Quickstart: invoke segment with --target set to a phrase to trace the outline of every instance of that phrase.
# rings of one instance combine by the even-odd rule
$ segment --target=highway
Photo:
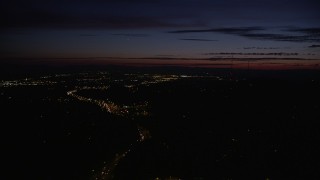
[[[118,165],[128,154],[134,150],[136,146],[151,138],[150,131],[140,125],[137,124],[137,131],[138,137],[136,141],[127,146],[129,147],[123,152],[117,153],[113,159],[109,162],[104,162],[102,168],[97,170],[92,170],[93,174],[94,174],[92,179],[95,180],[108,180],[113,179],[114,175],[114,173],[113,173],[115,169]],[[76,94],[82,90],[91,89],[95,89],[99,90],[99,88],[93,87],[81,87],[83,88],[79,88],[71,90],[67,92],[67,95],[76,99],[83,102],[90,103],[94,104],[98,106],[103,110],[106,110],[108,113],[113,114],[119,116],[125,116],[130,117],[130,114],[128,110],[128,106],[123,107],[112,102],[111,101],[99,100],[88,97],[85,97],[78,94]],[[104,89],[106,90],[105,86]]]

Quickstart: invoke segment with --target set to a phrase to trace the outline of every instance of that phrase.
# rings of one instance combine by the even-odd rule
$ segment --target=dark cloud
[[[310,48],[320,48],[320,45],[310,45],[312,46],[307,46]]]
[[[204,29],[199,29],[189,30],[185,30],[169,31],[169,33],[175,33],[179,34],[188,33],[201,33],[216,32],[228,34],[243,34],[248,33],[254,31],[265,30],[264,28],[260,27],[244,27],[240,28],[222,28]]]
[[[320,28],[302,28],[288,29],[284,31],[283,30],[281,34],[269,33],[265,33],[263,32],[268,30],[268,28],[262,27],[247,27],[237,28],[233,27],[235,28],[218,28],[208,29],[186,30],[180,30],[167,32],[170,33],[182,34],[187,33],[207,33],[211,32],[216,33],[230,34],[257,40],[268,40],[277,41],[298,42],[320,42]],[[301,34],[297,35],[296,33],[298,32]],[[295,34],[292,34],[293,31]]]
[[[238,34],[239,36],[246,37],[251,39],[260,40],[269,40],[278,41],[295,42],[320,42],[320,37],[316,36],[304,35],[298,35],[280,34],[262,33],[246,33],[242,34]]]
[[[118,36],[133,37],[146,37],[150,35],[146,34],[137,34],[123,33],[116,33],[111,35]]]
[[[299,32],[302,33],[316,36],[320,36],[320,28],[288,28],[287,31],[295,32]]]
[[[201,39],[187,38],[182,38],[184,39],[180,39],[178,40],[191,41],[195,41],[208,42],[217,41],[219,40],[205,39]]]
[[[262,57],[257,58],[255,57],[247,57],[241,58],[243,57],[238,58],[240,57],[235,58],[231,57],[214,57],[210,58],[202,59],[203,60],[216,61],[225,60],[242,61],[252,61],[269,60],[282,60],[280,61],[287,60],[310,60],[310,59],[294,57],[294,58],[283,57],[279,58],[273,57],[274,58]]]
[[[253,49],[262,50],[266,50],[281,49],[290,49],[287,47],[283,48],[277,47],[245,47],[242,49],[248,50]]]
[[[255,52],[251,53],[245,53],[235,52],[237,53],[231,52],[220,52],[216,53],[207,53],[203,55],[232,55],[249,56],[297,56],[300,54],[298,53],[289,53],[283,52],[267,53],[259,53]]]

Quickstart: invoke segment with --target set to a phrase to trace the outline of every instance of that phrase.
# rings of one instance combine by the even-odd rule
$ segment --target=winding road
[[[137,137],[139,137],[136,141],[136,142],[131,143],[128,147],[124,152],[117,153],[113,159],[113,160],[108,163],[104,162],[104,164],[102,168],[96,172],[97,171],[93,170],[94,173],[93,180],[108,180],[113,179],[114,175],[114,171],[117,166],[120,162],[122,160],[127,156],[127,154],[134,150],[134,146],[135,147],[146,140],[150,139],[151,138],[150,131],[138,124],[137,125],[137,132],[139,136]],[[88,87],[84,87],[82,88],[78,88],[67,92],[67,95],[72,97],[80,101],[94,104],[100,107],[102,110],[106,110],[108,113],[113,114],[119,116],[130,116],[129,110],[128,106],[120,106],[108,100],[99,100],[93,99],[89,97],[86,97],[76,94],[82,90],[93,89],[101,90],[102,89],[106,90],[108,87],[99,88],[93,87],[92,88]]]

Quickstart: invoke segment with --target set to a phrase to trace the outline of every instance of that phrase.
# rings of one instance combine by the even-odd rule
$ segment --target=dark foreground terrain
[[[5,173],[11,179],[71,180],[93,179],[229,179],[315,179],[319,178],[320,126],[320,72],[250,72],[240,73],[205,70],[191,71],[184,69],[165,71],[132,69],[124,71],[95,70],[66,73],[40,73],[1,79],[0,88],[2,146],[4,159]]]

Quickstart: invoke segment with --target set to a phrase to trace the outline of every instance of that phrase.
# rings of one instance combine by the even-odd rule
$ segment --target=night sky
[[[90,58],[112,59],[119,62],[124,59],[139,60],[139,63],[147,63],[155,59],[169,64],[176,60],[212,60],[225,58],[238,60],[252,58],[271,59],[279,61],[284,60],[296,63],[310,63],[317,66],[320,55],[320,1],[316,0],[160,0],[137,0],[133,1],[125,0],[48,0],[44,1],[36,0],[19,1],[15,0],[2,0],[0,6],[1,19],[0,54],[1,58]]]

